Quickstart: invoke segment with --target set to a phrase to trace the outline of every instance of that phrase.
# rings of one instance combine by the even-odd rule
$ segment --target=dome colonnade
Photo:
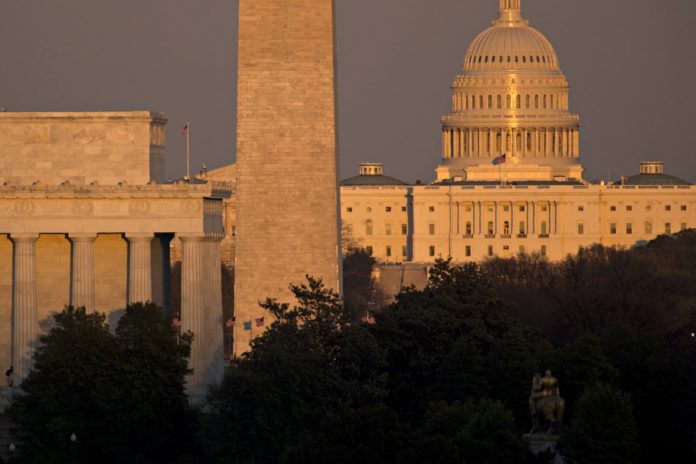
[[[452,86],[452,112],[442,117],[442,162],[437,171],[438,180],[492,180],[500,175],[499,168],[491,167],[491,160],[502,155],[507,155],[504,170],[506,180],[552,180],[559,177],[581,179],[582,169],[579,163],[579,116],[569,113],[569,85],[560,68],[555,50],[547,38],[521,17],[520,0],[500,0],[500,17],[474,40],[467,51],[462,74],[457,76]]]

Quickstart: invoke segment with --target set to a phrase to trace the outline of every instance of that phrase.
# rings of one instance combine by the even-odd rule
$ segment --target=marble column
[[[190,236],[178,236],[182,243],[181,300],[181,327],[183,332],[191,331],[194,335],[188,367],[194,371],[187,378],[187,392],[192,404],[199,404],[203,401],[209,385],[222,381],[224,350],[222,332],[222,301],[220,257],[220,238],[212,238],[201,235]]]
[[[88,313],[94,312],[95,308],[94,275],[94,242],[97,236],[96,234],[69,234],[69,238],[72,244],[71,259],[71,285],[70,304],[75,307],[84,307]]]
[[[152,288],[152,260],[151,255],[153,234],[126,234],[129,252],[128,259],[128,270],[127,303],[132,304],[138,302],[143,302],[153,301]]]
[[[33,368],[33,356],[38,340],[37,300],[36,293],[36,242],[39,234],[13,234],[11,238],[14,244],[12,331],[12,360],[14,385],[19,386]]]

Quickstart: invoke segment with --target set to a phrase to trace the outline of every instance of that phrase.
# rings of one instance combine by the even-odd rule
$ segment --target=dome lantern
[[[510,23],[514,23],[523,22],[521,14],[521,0],[500,0],[500,7],[499,12],[501,17],[496,21],[492,24]]]

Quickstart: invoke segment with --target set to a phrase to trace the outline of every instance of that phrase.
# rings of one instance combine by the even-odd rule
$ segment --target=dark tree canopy
[[[188,407],[184,386],[191,336],[183,335],[177,344],[176,332],[165,319],[160,309],[152,304],[135,304],[127,308],[114,334],[110,332],[103,314],[89,314],[82,308],[69,307],[55,316],[55,328],[43,337],[35,356],[35,368],[21,385],[23,393],[15,398],[9,412],[20,447],[21,462],[33,463],[58,462],[132,462],[138,458],[143,462],[169,462],[186,452],[184,437],[190,437],[193,416]],[[73,432],[78,439],[74,443],[69,440]]]

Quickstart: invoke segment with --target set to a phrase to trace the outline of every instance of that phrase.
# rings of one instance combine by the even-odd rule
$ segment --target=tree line
[[[205,410],[192,411],[185,400],[184,383],[191,333],[179,338],[160,310],[152,305],[130,306],[113,334],[102,317],[71,308],[56,316],[56,327],[44,338],[36,356],[36,365],[9,411],[20,443],[17,462],[119,462],[320,463],[546,463],[551,456],[532,454],[523,436],[532,426],[527,402],[533,373],[550,369],[558,379],[567,408],[559,446],[569,463],[611,463],[696,462],[696,431],[696,232],[686,231],[628,251],[594,246],[555,264],[535,255],[460,265],[442,259],[433,266],[425,289],[404,288],[390,305],[376,307],[369,289],[369,262],[359,250],[348,251],[344,300],[313,277],[291,287],[297,301],[293,305],[268,299],[262,305],[276,321],[252,343],[250,352],[232,362],[221,385],[211,387]],[[79,437],[75,444],[66,439],[74,432]]]

